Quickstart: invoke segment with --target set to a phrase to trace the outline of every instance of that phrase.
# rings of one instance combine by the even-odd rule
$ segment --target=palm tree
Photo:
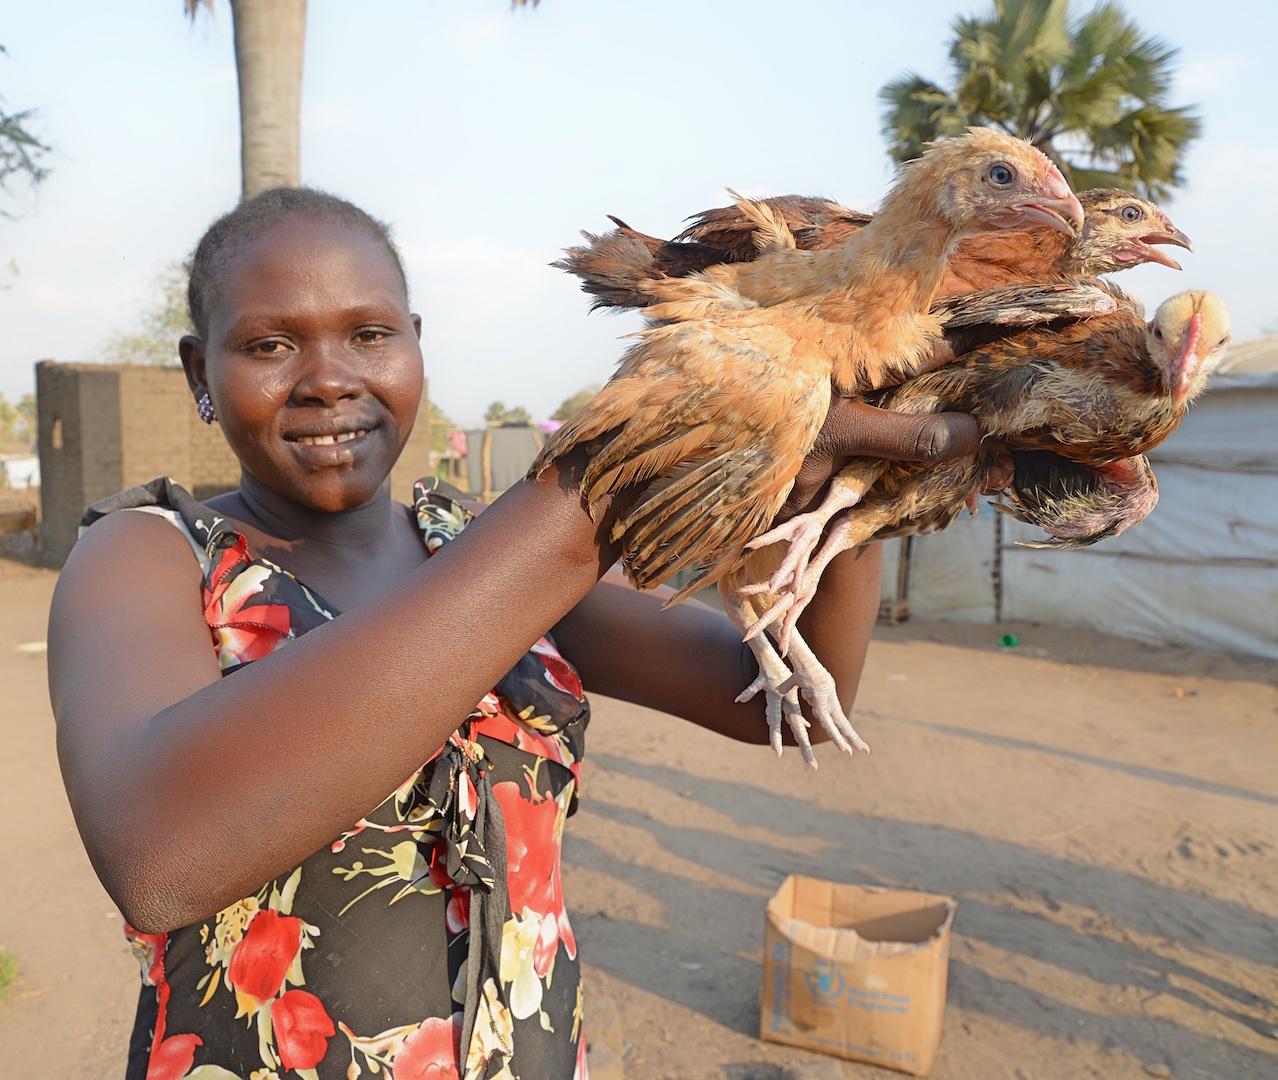
[[[891,156],[899,163],[919,156],[928,140],[960,134],[972,125],[991,126],[1032,141],[1059,165],[1074,188],[1119,187],[1159,200],[1184,181],[1181,168],[1188,147],[1201,133],[1201,122],[1191,109],[1167,107],[1173,61],[1179,51],[1142,32],[1117,3],[1106,0],[1078,19],[1072,16],[1069,0],[994,0],[991,15],[956,19],[950,51],[955,80],[950,91],[912,72],[885,84],[879,96],[886,105],[883,128]]]
[[[241,129],[242,199],[246,199],[272,187],[300,184],[300,111],[307,0],[230,0],[238,81]],[[194,18],[201,6],[212,12],[214,0],[183,0],[188,17]]]
[[[242,199],[248,199],[268,188],[300,185],[300,115],[307,0],[229,0],[232,12],[241,122]],[[215,0],[183,0],[187,16],[194,19],[202,6],[211,14]],[[526,6],[528,0],[512,0],[512,8]],[[540,0],[531,0],[535,8]]]

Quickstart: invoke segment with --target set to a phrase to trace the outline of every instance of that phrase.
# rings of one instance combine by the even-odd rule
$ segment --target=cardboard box
[[[767,905],[761,1023],[761,1038],[924,1076],[930,1072],[940,1038],[945,1001],[951,927],[958,903],[950,897],[909,891],[839,884],[792,874]]]

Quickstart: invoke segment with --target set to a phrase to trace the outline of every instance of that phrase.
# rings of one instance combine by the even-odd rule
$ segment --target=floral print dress
[[[542,638],[475,708],[442,749],[375,810],[292,870],[205,921],[163,935],[125,928],[142,968],[143,984],[128,1061],[126,1080],[356,1080],[365,1075],[390,1080],[587,1080],[580,974],[561,885],[560,850],[565,819],[575,808],[588,708],[578,677],[548,638]],[[160,513],[185,533],[202,568],[205,617],[224,678],[338,615],[335,608],[279,567],[251,556],[244,536],[171,480],[161,479],[91,506],[81,528],[111,512],[128,509]],[[457,535],[471,518],[455,490],[428,478],[415,486],[415,510],[428,555]]]

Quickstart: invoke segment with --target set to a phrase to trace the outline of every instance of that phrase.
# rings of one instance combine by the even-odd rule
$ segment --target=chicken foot
[[[853,748],[869,753],[869,748],[850,723],[839,699],[835,680],[797,631],[793,631],[790,638],[789,662],[794,672],[786,688],[794,687],[798,689],[811,708],[814,716],[840,749],[851,753]],[[836,729],[843,738],[835,735]]]
[[[759,667],[758,675],[735,700],[739,703],[749,701],[761,690],[765,692],[766,712],[769,731],[769,744],[779,757],[782,753],[782,718],[789,725],[805,761],[815,770],[817,765],[807,730],[810,725],[802,713],[798,697],[798,690],[793,687],[781,688],[794,676],[766,634],[751,639],[748,643]],[[751,602],[724,584],[720,589],[726,612],[738,630],[743,631],[755,619],[756,613]]]
[[[788,590],[796,594],[806,577],[810,559],[820,543],[826,526],[838,514],[857,505],[883,472],[884,464],[878,460],[863,459],[851,463],[835,476],[824,500],[816,510],[796,515],[781,525],[750,541],[746,550],[756,551],[781,541],[789,543],[789,549],[782,563],[767,581],[743,586],[739,591],[746,596],[765,594],[779,595]],[[767,624],[756,620],[746,632],[746,640],[752,640]],[[786,633],[780,640],[782,657],[787,653],[790,634]]]

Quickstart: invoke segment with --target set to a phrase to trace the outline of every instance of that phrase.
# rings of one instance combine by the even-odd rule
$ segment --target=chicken
[[[767,577],[774,555],[751,556],[738,568],[747,541],[761,532],[779,511],[823,421],[832,392],[874,391],[914,374],[931,356],[942,322],[927,312],[953,246],[967,235],[1044,225],[1072,235],[1083,219],[1081,206],[1054,165],[1028,144],[985,128],[933,146],[922,158],[905,167],[877,216],[840,249],[818,252],[785,251],[786,259],[713,267],[698,275],[652,283],[651,324],[623,358],[619,370],[596,398],[550,438],[529,472],[532,477],[578,445],[590,450],[581,490],[587,506],[624,487],[642,485],[642,495],[612,529],[627,575],[639,588],[652,587],[683,569],[692,571],[673,601],[736,570],[724,593],[727,608],[742,630],[756,613],[736,595],[736,585]],[[845,717],[826,672],[795,633],[792,675],[764,634],[751,638],[766,692],[773,746],[780,748],[780,717],[787,719],[807,760],[814,760],[793,690],[800,686],[818,721],[842,750],[863,744]],[[770,293],[770,308],[746,298],[738,288],[743,271],[754,293]],[[773,240],[784,248],[789,230],[776,228]]]
[[[1048,450],[1033,451],[1013,450],[1014,476],[1008,492],[1012,500],[1010,505],[995,503],[995,509],[1025,522],[1041,526],[1050,535],[1048,541],[1019,541],[1020,546],[1069,549],[1085,547],[1116,535],[1139,523],[1153,511],[1158,501],[1158,483],[1144,454],[1092,468]]]
[[[825,251],[845,245],[873,219],[825,200],[788,196],[704,212],[673,243],[642,235],[614,218],[619,229],[605,237],[587,236],[590,245],[572,249],[559,265],[583,278],[583,288],[596,297],[594,306],[648,307],[662,292],[662,281],[695,273],[724,278],[731,275],[735,288],[760,303],[776,303],[779,299],[766,283],[760,290],[745,265],[757,261],[787,266],[803,256],[786,250],[787,235],[798,248]],[[1155,244],[1173,244],[1193,250],[1190,240],[1152,203],[1117,189],[1094,189],[1079,197],[1085,211],[1084,227],[1076,237],[1048,227],[983,234],[963,239],[951,256],[931,310],[951,326],[979,324],[970,314],[961,324],[950,309],[959,297],[986,286],[1023,287],[1050,282],[1082,283],[1099,275],[1151,260],[1179,269]],[[859,466],[835,480],[822,506],[752,540],[755,550],[785,541],[788,553],[767,582],[747,586],[747,594],[796,590],[831,518],[856,503],[879,475],[873,467]],[[987,322],[1025,325],[1057,316],[1083,316],[1106,311],[1088,289],[1053,296],[1029,296],[1023,305],[1010,305],[1007,298],[983,292]],[[940,364],[951,358],[951,351],[940,350],[932,363]],[[780,237],[766,257],[758,245]]]
[[[950,256],[937,298],[1000,286],[1087,279],[1151,261],[1180,270],[1179,264],[1153,245],[1172,244],[1192,251],[1192,243],[1157,206],[1130,193],[1114,189],[1095,189],[1078,194],[1086,219],[1077,237],[1047,227],[964,238]],[[582,278],[584,291],[595,297],[593,307],[645,307],[655,299],[642,284],[660,278],[685,277],[717,265],[749,262],[759,258],[759,213],[739,204],[704,212],[672,242],[639,233],[614,216],[617,229],[600,237],[585,232],[589,244],[568,250],[566,258],[554,264]],[[788,229],[798,250],[826,250],[843,246],[873,218],[824,199],[783,196],[753,204]]]
[[[783,644],[834,553],[870,540],[944,528],[974,501],[999,453],[1009,453],[1016,469],[1007,513],[1048,529],[1051,546],[1082,546],[1117,533],[1144,518],[1157,502],[1157,486],[1143,454],[1169,437],[1224,357],[1230,337],[1230,314],[1224,302],[1212,293],[1189,290],[1165,301],[1146,325],[1140,305],[1114,290],[1122,302],[1115,313],[1055,328],[1030,328],[971,352],[956,362],[868,398],[877,407],[912,413],[963,411],[975,414],[991,447],[980,454],[934,466],[905,463],[866,463],[881,473],[862,503],[836,520],[821,552],[809,564],[796,594],[784,594],[746,632],[753,635],[785,616],[779,638]],[[775,592],[755,585],[744,591]]]

